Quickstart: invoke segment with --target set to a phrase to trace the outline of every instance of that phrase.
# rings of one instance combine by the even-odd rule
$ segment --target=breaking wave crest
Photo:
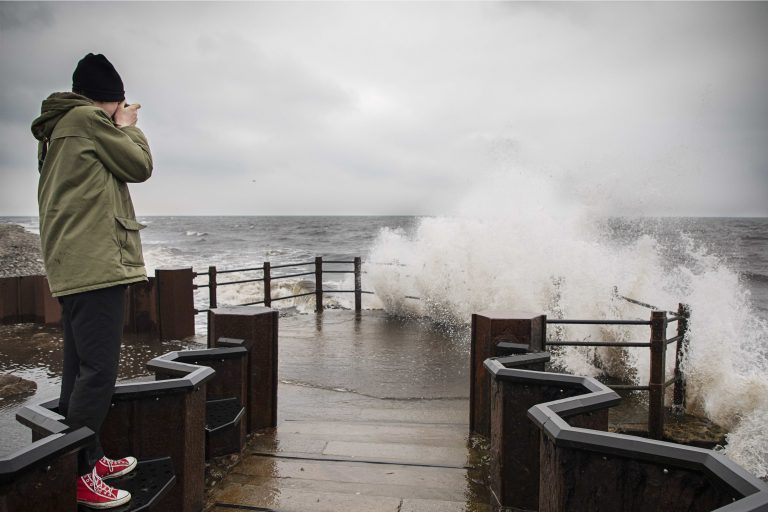
[[[768,325],[756,313],[742,278],[721,259],[708,251],[706,244],[682,233],[673,243],[650,233],[627,233],[627,226],[593,215],[591,206],[572,204],[555,195],[546,179],[503,176],[493,180],[471,193],[454,216],[423,218],[412,233],[383,229],[368,256],[367,285],[372,287],[385,310],[402,315],[428,316],[440,322],[466,324],[473,313],[491,309],[541,314],[554,318],[599,319],[649,319],[649,310],[623,300],[619,295],[635,298],[674,311],[680,302],[689,304],[692,312],[684,369],[688,377],[687,400],[689,412],[704,415],[730,430],[726,454],[760,477],[768,473],[768,361]],[[565,348],[556,355],[557,362],[570,372],[594,376],[602,374],[646,384],[649,372],[648,349],[589,349]],[[573,340],[648,341],[648,326],[562,326],[549,329],[548,337]],[[674,350],[669,351],[666,365],[670,377],[674,366]],[[671,323],[667,337],[675,336],[676,323]]]

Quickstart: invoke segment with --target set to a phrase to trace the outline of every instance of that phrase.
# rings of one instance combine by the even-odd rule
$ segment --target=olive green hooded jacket
[[[127,184],[146,181],[152,173],[152,159],[147,141],[141,130],[135,127],[117,128],[106,112],[85,97],[72,93],[54,93],[42,102],[41,115],[32,123],[32,133],[39,142],[38,156],[40,176],[38,190],[40,233],[44,261],[52,294],[60,296],[146,280],[139,230],[145,227],[137,222]]]

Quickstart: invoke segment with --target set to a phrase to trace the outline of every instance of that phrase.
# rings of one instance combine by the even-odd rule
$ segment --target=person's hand
[[[126,106],[125,102],[122,102],[116,111],[114,117],[114,121],[117,127],[133,126],[137,123],[138,117],[138,110],[142,106],[137,103]]]

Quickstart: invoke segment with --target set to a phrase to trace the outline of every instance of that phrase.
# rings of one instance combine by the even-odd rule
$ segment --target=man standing
[[[32,123],[32,133],[39,142],[38,159],[40,175],[38,193],[41,242],[46,270],[52,294],[61,302],[64,333],[64,360],[59,410],[71,428],[87,427],[96,432],[96,441],[80,451],[78,460],[79,478],[77,485],[77,503],[100,509],[117,507],[131,500],[130,493],[109,486],[101,480],[122,475],[135,469],[136,461],[132,456],[114,461],[105,457],[98,440],[100,429],[109,409],[117,376],[126,288],[129,284],[146,280],[139,230],[145,227],[137,222],[127,184],[146,181],[152,173],[152,160],[147,140],[136,124],[139,105],[126,105],[123,82],[112,64],[102,55],[87,54],[78,64],[73,75],[72,93],[54,93],[42,102],[41,115]]]

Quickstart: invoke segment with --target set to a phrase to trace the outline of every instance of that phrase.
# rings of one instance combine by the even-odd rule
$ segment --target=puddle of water
[[[31,431],[16,421],[15,416],[17,411],[26,404],[36,403],[58,397],[61,379],[63,335],[61,329],[31,324],[0,326],[0,373],[13,375],[35,382],[38,388],[34,393],[7,398],[0,401],[0,455],[11,453],[31,443]],[[145,379],[150,375],[145,366],[150,359],[170,351],[191,348],[202,348],[199,340],[160,342],[152,336],[125,334],[123,341],[118,379],[120,382]]]
[[[360,318],[349,312],[326,311],[321,315],[304,315],[279,319],[279,378],[295,383],[308,384],[330,390],[348,391],[377,398],[410,399],[466,398],[469,394],[469,331],[444,330],[429,323],[390,317],[385,312],[367,311]]]

